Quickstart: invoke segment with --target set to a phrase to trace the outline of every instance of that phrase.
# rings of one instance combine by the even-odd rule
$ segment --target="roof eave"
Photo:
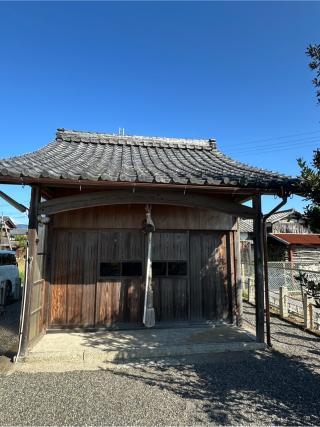
[[[281,196],[284,191],[293,194],[300,194],[297,192],[293,192],[293,187],[289,184],[285,184],[272,187],[255,187],[233,186],[229,185],[193,184],[162,183],[152,182],[113,181],[99,180],[88,180],[84,179],[74,180],[63,178],[32,177],[22,176],[4,176],[0,176],[0,184],[40,185],[55,186],[59,187],[70,186],[86,186],[90,187],[94,186],[99,187],[117,186],[130,187],[138,187],[171,188],[178,188],[204,190],[218,190],[221,192],[248,195],[276,195]]]

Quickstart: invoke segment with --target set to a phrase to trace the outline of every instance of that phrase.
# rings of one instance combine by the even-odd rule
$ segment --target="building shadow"
[[[149,361],[130,363],[130,369],[117,370],[101,367],[102,370],[110,370],[115,374],[156,387],[186,399],[186,410],[192,410],[195,423],[207,422],[220,425],[241,424],[269,424],[265,421],[270,419],[270,424],[287,425],[320,425],[320,408],[318,402],[320,375],[314,371],[312,365],[307,366],[297,358],[289,357],[275,351],[261,351],[259,352],[226,353],[219,355],[204,356],[199,355],[191,360],[177,363],[163,361]]]

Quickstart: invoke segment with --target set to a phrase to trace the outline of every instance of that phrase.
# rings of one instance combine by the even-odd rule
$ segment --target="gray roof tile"
[[[48,178],[75,180],[95,180],[133,182],[209,185],[221,185],[263,188],[278,188],[282,186],[288,187],[297,185],[297,179],[273,172],[252,167],[234,160],[225,155],[218,150],[214,140],[204,140],[134,136],[72,131],[58,129],[55,140],[37,151],[20,156],[0,160],[0,175],[9,177]]]
[[[289,209],[285,210],[279,211],[271,215],[267,220],[267,224],[272,224],[276,222],[280,221],[288,217],[289,216],[294,215],[301,219],[302,215],[302,214],[294,209]],[[240,222],[240,231],[243,232],[253,232],[253,220],[251,219],[242,219],[241,217]]]

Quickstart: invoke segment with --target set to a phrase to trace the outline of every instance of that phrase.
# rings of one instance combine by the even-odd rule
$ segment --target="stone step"
[[[52,362],[92,362],[123,362],[138,359],[150,359],[155,358],[181,356],[216,353],[260,350],[266,348],[265,344],[251,341],[249,342],[213,343],[199,344],[160,346],[133,347],[129,349],[112,350],[98,349],[79,349],[64,351],[56,351],[40,352],[32,351],[23,360],[29,363]]]

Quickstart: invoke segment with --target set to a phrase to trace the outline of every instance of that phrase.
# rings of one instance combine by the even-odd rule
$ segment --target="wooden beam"
[[[21,344],[20,355],[23,356],[27,353],[29,341],[30,319],[31,304],[32,290],[34,271],[34,267],[36,259],[37,251],[37,227],[38,229],[37,210],[38,204],[40,200],[40,189],[36,186],[32,187],[31,195],[29,213],[28,240],[29,254],[27,262],[28,262],[28,272],[26,280],[26,286],[27,286],[25,295],[24,314],[22,329]]]
[[[241,187],[222,185],[215,185],[177,184],[167,183],[169,184],[153,183],[127,182],[116,182],[97,180],[98,181],[83,180],[79,180],[44,178],[15,177],[7,176],[0,176],[0,184],[6,184],[19,185],[23,184],[30,185],[44,185],[48,187],[59,188],[70,188],[79,189],[80,185],[83,189],[88,188],[101,188],[105,189],[110,188],[139,188],[168,189],[182,189],[202,191],[213,193],[236,195],[234,194],[245,195],[251,199],[252,196],[258,194],[263,194],[276,195],[282,198],[283,191],[283,187],[267,188],[245,187]],[[295,189],[291,191],[294,194],[301,194],[296,187]]]
[[[110,191],[87,193],[82,193],[75,195],[57,198],[43,202],[39,204],[39,213],[49,215],[72,210],[98,206],[124,204],[151,204],[172,205],[189,207],[210,209],[246,218],[254,218],[254,209],[222,198],[214,198],[207,195],[194,194],[175,191],[163,191],[137,190],[134,192],[131,190],[114,190]]]
[[[24,213],[25,212],[28,210],[25,206],[19,203],[12,198],[4,192],[0,191],[0,197],[3,199],[12,206],[19,211]]]
[[[259,342],[265,342],[264,331],[264,266],[263,261],[264,257],[263,232],[263,217],[261,209],[261,196],[255,196],[253,199],[253,208],[255,211],[255,215],[253,223],[254,227],[254,261],[255,283],[255,296],[256,318],[256,340]]]

